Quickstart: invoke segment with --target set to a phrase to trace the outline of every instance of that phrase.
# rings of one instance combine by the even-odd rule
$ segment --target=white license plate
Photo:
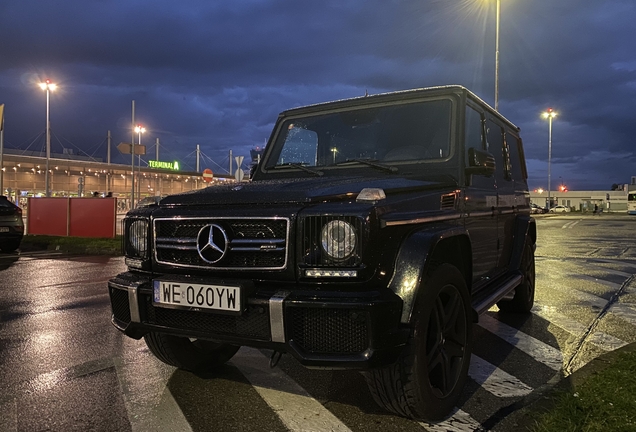
[[[240,313],[241,309],[241,288],[238,286],[229,286],[196,284],[180,282],[153,280],[153,292],[154,290],[153,302],[156,306],[165,307],[196,308]]]
[[[0,232],[9,232],[9,227],[0,227]]]

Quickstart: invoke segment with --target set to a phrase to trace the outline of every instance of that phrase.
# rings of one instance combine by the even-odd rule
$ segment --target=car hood
[[[345,179],[341,178],[307,178],[249,182],[209,187],[195,191],[169,196],[161,200],[160,204],[173,206],[186,205],[227,204],[266,204],[307,203],[325,201],[350,200],[359,194],[363,188],[380,188],[384,190],[387,196],[400,193],[445,187],[457,184],[449,177],[429,179],[383,178],[353,177]]]

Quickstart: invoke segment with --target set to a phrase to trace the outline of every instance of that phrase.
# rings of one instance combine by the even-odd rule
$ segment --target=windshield
[[[420,161],[442,161],[447,159],[451,152],[451,110],[452,104],[450,99],[442,99],[399,104],[336,112],[290,119],[284,122],[277,137],[267,168],[281,168],[301,165],[305,167],[325,167],[334,166],[349,161],[370,166],[359,162],[366,160],[384,163]]]

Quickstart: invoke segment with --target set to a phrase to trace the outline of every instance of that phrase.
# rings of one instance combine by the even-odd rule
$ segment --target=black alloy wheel
[[[404,350],[395,364],[382,368],[372,370],[364,375],[375,402],[385,409],[399,415],[419,420],[441,420],[451,413],[460,397],[467,377],[472,348],[472,328],[470,298],[464,277],[457,268],[449,264],[441,264],[428,272],[420,287],[412,316],[412,330]]]
[[[451,394],[459,380],[465,360],[468,335],[467,317],[462,313],[465,307],[463,298],[458,288],[452,284],[448,284],[441,289],[434,304],[427,324],[424,351],[424,355],[427,360],[425,365],[421,365],[422,373],[428,374],[428,380],[432,393],[439,398],[445,398]],[[416,327],[415,339],[420,338],[419,332]]]
[[[534,304],[536,274],[535,273],[535,266],[534,249],[529,239],[524,243],[524,248],[520,268],[523,278],[521,284],[515,288],[515,294],[512,300],[502,300],[496,304],[502,312],[522,313],[529,313]]]

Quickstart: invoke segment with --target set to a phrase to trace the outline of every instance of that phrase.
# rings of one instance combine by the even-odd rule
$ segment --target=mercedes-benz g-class
[[[250,181],[211,187],[163,198],[158,204],[131,210],[123,221],[125,261],[129,270],[109,280],[113,324],[131,338],[143,338],[154,355],[167,364],[195,372],[213,370],[230,359],[242,345],[291,354],[306,367],[363,370],[374,400],[387,410],[412,418],[440,419],[450,413],[462,391],[470,361],[473,323],[495,303],[504,311],[529,312],[534,300],[534,253],[536,230],[530,211],[525,160],[518,128],[464,87],[448,86],[367,96],[288,110],[279,115],[261,160]]]

